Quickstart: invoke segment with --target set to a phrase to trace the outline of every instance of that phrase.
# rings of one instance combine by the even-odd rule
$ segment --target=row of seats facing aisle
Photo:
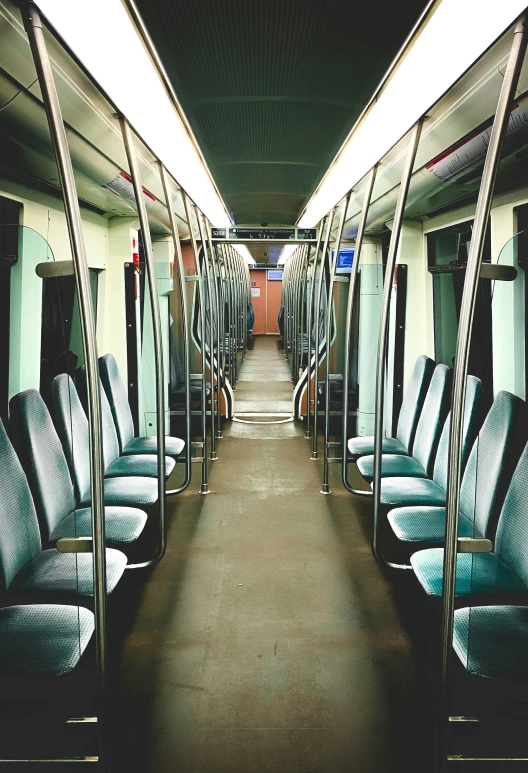
[[[515,679],[528,676],[528,460],[527,406],[524,401],[506,391],[499,392],[487,412],[481,404],[481,381],[468,375],[464,410],[462,440],[462,474],[458,537],[488,540],[489,552],[458,554],[455,593],[454,649],[465,668],[471,673],[485,677]],[[417,361],[402,404],[395,438],[383,438],[381,462],[380,499],[383,526],[391,531],[394,545],[409,558],[416,579],[428,598],[438,605],[442,597],[449,436],[450,424],[451,370],[444,365],[435,365],[428,357],[420,356]],[[366,481],[372,483],[374,463],[374,437],[356,437],[349,441],[349,451]]]
[[[75,385],[68,375],[62,374],[54,379],[52,386],[53,420],[41,395],[35,390],[28,390],[13,397],[10,402],[9,434],[0,422],[0,577],[3,607],[0,611],[0,669],[7,675],[57,676],[74,670],[94,631],[92,553],[61,553],[54,546],[61,537],[91,537],[89,434],[88,421]],[[121,579],[131,554],[137,549],[149,517],[143,509],[157,502],[157,437],[136,437],[128,399],[113,356],[109,354],[100,359],[102,421],[104,454],[107,594],[111,594]],[[186,444],[178,438],[166,437],[165,475],[169,475]]]

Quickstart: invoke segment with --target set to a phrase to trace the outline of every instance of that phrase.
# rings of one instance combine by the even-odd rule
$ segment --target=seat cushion
[[[423,478],[392,477],[382,479],[381,484],[381,496],[380,501],[385,506],[405,506],[418,505],[441,506],[445,505],[446,494],[444,490],[433,481],[429,479]]]
[[[455,652],[466,669],[472,674],[487,678],[504,679],[528,679],[528,607],[524,606],[483,606],[455,610],[453,645]]]
[[[77,596],[91,599],[93,595],[93,576],[92,553],[61,553],[53,548],[41,552],[23,567],[14,580],[9,589],[10,593],[29,595],[52,594],[58,598]],[[111,593],[122,576],[127,563],[126,555],[117,550],[107,547],[106,552],[107,576],[107,593]]]
[[[440,544],[444,543],[446,509],[442,507],[418,507],[405,507],[393,509],[388,515],[388,520],[396,537],[416,550],[419,544],[436,543]],[[481,537],[470,520],[460,513],[459,518],[458,535],[465,537]]]
[[[94,628],[93,613],[81,606],[47,605],[14,606],[0,609],[0,670],[8,676],[21,676],[25,675],[57,677],[69,673],[74,669],[91,638]]]
[[[426,477],[426,472],[420,463],[416,460],[409,456],[393,454],[382,454],[382,460],[381,477]],[[357,460],[357,466],[362,475],[367,481],[372,481],[374,474],[374,461],[375,457],[373,456],[364,456]]]
[[[142,510],[130,507],[108,506],[105,510],[105,523],[106,543],[117,547],[135,542],[141,534],[147,521],[147,515]],[[91,508],[83,508],[71,513],[58,524],[51,536],[51,542],[63,537],[84,537],[92,535]]]
[[[157,436],[150,436],[136,437],[128,443],[122,451],[123,455],[152,454],[157,454]],[[165,450],[167,455],[172,456],[179,456],[184,449],[185,443],[182,439],[166,435],[165,440],[166,446]]]
[[[455,592],[456,597],[471,598],[477,596],[497,596],[501,594],[512,595],[517,598],[525,596],[528,604],[528,589],[508,565],[501,560],[495,553],[479,554],[458,554],[457,559],[456,585]],[[443,578],[443,548],[433,548],[416,552],[411,558],[411,564],[418,580],[429,597],[441,598]]]
[[[118,477],[146,477],[157,478],[158,472],[158,461],[156,456],[145,454],[140,455],[130,455],[120,457],[111,463],[105,471],[105,477],[109,478]],[[169,456],[165,456],[165,473],[167,479],[175,467],[175,460]]]
[[[138,477],[121,477],[105,479],[104,483],[105,505],[116,505],[136,507],[143,507],[155,504],[158,500],[158,482],[156,478]],[[81,503],[84,505],[88,505],[90,501]]]
[[[374,454],[374,436],[359,436],[348,440],[348,449],[351,455],[357,458],[361,456],[370,455]],[[401,442],[394,438],[384,437],[382,443],[382,449],[383,453],[392,454],[401,454],[408,455],[408,450]]]

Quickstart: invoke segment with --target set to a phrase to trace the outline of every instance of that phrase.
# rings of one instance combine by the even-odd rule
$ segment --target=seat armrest
[[[93,541],[92,537],[79,537],[75,538],[65,537],[57,540],[55,547],[58,552],[65,553],[89,553],[93,552]]]
[[[458,537],[457,544],[457,553],[489,553],[493,551],[493,544],[491,540],[482,538]]]

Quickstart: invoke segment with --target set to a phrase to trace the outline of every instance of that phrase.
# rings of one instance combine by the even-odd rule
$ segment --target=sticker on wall
[[[103,186],[127,199],[135,202],[135,195],[132,180],[125,172],[120,172],[115,178]],[[147,209],[156,203],[156,198],[143,188],[143,195]]]
[[[260,288],[258,287],[251,287],[251,297],[260,297]]]
[[[251,287],[256,287],[257,285],[257,283],[255,282],[251,282]]]

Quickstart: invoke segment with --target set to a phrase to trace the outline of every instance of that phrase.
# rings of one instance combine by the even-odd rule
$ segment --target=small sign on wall
[[[251,287],[251,297],[260,297],[260,288],[258,287]]]
[[[255,282],[251,282],[251,287],[256,287],[257,285],[257,283]]]

